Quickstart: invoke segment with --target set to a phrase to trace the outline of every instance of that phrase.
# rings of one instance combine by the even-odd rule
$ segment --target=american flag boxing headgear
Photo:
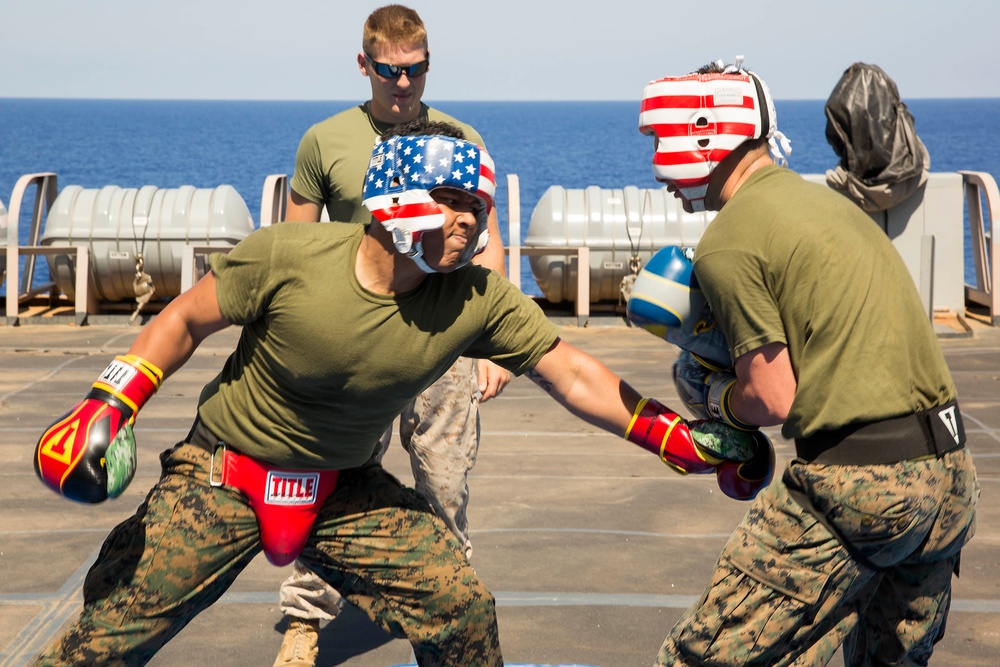
[[[771,95],[765,83],[753,72],[743,68],[743,56],[737,56],[735,64],[724,67],[722,72],[669,77],[653,81],[645,87],[639,117],[639,130],[644,134],[656,136],[658,141],[653,160],[653,170],[657,180],[671,182],[695,212],[705,210],[704,200],[711,173],[725,157],[744,142],[763,137],[768,138],[772,154],[781,165],[786,163],[785,155],[791,152],[790,142],[776,127],[776,113]]]
[[[485,248],[488,239],[487,218],[492,207],[496,186],[493,160],[485,149],[462,139],[435,135],[394,136],[375,144],[370,160],[363,188],[363,204],[391,234],[397,251],[411,258],[424,272],[435,272],[423,258],[422,237],[424,232],[442,228],[446,217],[429,193],[435,188],[448,187],[468,192],[483,201],[484,207],[477,214],[477,229],[474,241],[467,246],[460,260],[461,267]]]

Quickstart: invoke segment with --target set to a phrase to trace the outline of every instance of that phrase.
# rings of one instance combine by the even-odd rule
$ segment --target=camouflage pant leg
[[[883,665],[923,666],[928,664],[935,643],[943,637],[951,598],[951,579],[960,558],[959,548],[971,539],[975,531],[977,502],[980,491],[971,457],[965,449],[945,456],[941,470],[944,480],[939,513],[924,543],[901,563],[885,573],[862,619],[846,640],[844,647],[845,663],[852,667],[865,667]]]
[[[260,550],[257,523],[252,511],[235,492],[208,486],[208,454],[203,449],[184,445],[161,454],[162,475],[135,514],[111,531],[84,583],[84,609],[77,622],[38,659],[37,665],[143,665],[196,615],[217,600]]]
[[[502,665],[493,599],[462,553],[458,542],[432,510],[423,496],[403,486],[379,466],[371,466],[343,473],[338,487],[322,509],[301,560],[389,633],[410,640],[420,665],[464,667]]]
[[[391,443],[392,437],[392,425],[390,425],[380,438],[371,457],[368,462],[370,464],[380,464]]]
[[[963,544],[972,536],[977,492],[974,470],[965,449],[938,459],[877,466],[817,466],[795,461],[755,501],[723,550],[710,584],[699,602],[686,612],[670,632],[658,656],[657,665],[745,665],[750,666],[825,665],[856,626],[875,629],[883,647],[897,628],[886,625],[905,613],[902,609],[880,617],[870,603],[885,583],[911,577],[922,567],[925,578],[907,591],[898,590],[910,610],[921,608],[924,620],[902,634],[911,634],[905,653],[914,647],[928,647],[940,634],[950,594],[950,571]],[[789,496],[788,485],[802,489],[826,519],[852,545],[849,551],[826,526]],[[857,553],[875,567],[865,565],[853,556]]]
[[[442,377],[417,397],[400,417],[400,434],[403,445],[410,455],[411,467],[416,489],[428,499],[436,512],[463,544],[466,556],[472,558],[472,545],[468,530],[467,508],[469,501],[468,474],[475,465],[480,439],[477,360],[462,357]]]
[[[951,600],[951,578],[959,558],[957,554],[951,558],[933,563],[896,568],[879,579],[868,607],[856,626],[850,631],[843,644],[845,666],[850,667],[896,665],[904,667],[926,666],[932,654],[934,644],[942,638]],[[923,592],[934,587],[943,592],[936,595],[927,595]]]
[[[478,383],[475,359],[460,358],[447,373],[407,406],[400,418],[400,434],[403,445],[409,454],[416,488],[427,498],[438,515],[462,543],[466,557],[471,558],[472,546],[468,531],[467,508],[469,499],[468,474],[475,464],[479,443]],[[342,607],[342,596],[296,560],[292,574],[282,582],[279,594],[282,613],[299,618],[329,620],[336,617]],[[369,463],[380,462],[389,446],[392,434],[390,428],[381,438]]]

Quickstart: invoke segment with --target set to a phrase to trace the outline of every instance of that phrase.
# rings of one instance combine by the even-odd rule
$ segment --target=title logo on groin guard
[[[268,473],[265,500],[266,504],[287,506],[292,505],[311,505],[317,500],[319,473],[296,473],[272,471]]]

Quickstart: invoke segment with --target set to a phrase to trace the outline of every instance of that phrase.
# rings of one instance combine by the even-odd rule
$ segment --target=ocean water
[[[243,196],[254,218],[258,220],[262,186],[267,174],[293,173],[295,149],[303,132],[311,125],[355,102],[153,101],[0,99],[0,199],[7,203],[16,180],[23,174],[44,171],[57,172],[60,189],[71,183],[92,189],[114,184],[131,189],[151,184],[165,189],[190,184],[204,189],[230,183]],[[505,242],[507,221],[506,174],[518,174],[521,192],[522,239],[535,203],[551,184],[577,189],[593,185],[606,188],[657,187],[651,171],[652,140],[637,132],[638,100],[634,102],[434,102],[430,104],[475,126],[486,139],[499,173],[498,211]],[[1000,175],[1000,99],[907,100],[918,134],[930,151],[932,171],[977,170]],[[822,173],[836,165],[837,158],[825,138],[824,101],[777,101],[778,126],[793,142],[790,167],[801,173]],[[525,263],[521,271],[526,293],[540,294]],[[28,224],[26,212],[22,212],[22,241]]]

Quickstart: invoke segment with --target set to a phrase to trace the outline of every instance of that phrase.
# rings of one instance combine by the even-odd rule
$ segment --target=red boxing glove
[[[108,449],[122,428],[132,423],[137,412],[154,393],[162,382],[163,374],[154,364],[134,355],[117,356],[100,376],[85,399],[47,429],[40,438],[35,450],[35,470],[41,480],[58,493],[78,502],[96,503],[120,494],[131,479],[134,469],[134,441],[131,437],[118,439],[119,447],[131,447],[131,452],[122,452],[117,448],[113,453],[114,465],[109,466]],[[132,465],[120,462],[130,454],[133,460]]]
[[[768,437],[759,430],[748,434],[752,436],[755,449],[753,456],[747,461],[723,461],[716,470],[718,484],[721,490],[729,497],[738,500],[753,500],[757,494],[771,482],[775,467],[775,456],[772,444]]]
[[[670,410],[654,399],[644,399],[638,403],[625,435],[627,440],[659,455],[662,461],[681,474],[701,474],[713,472],[723,460],[710,455],[696,445],[687,424],[674,412]]]

